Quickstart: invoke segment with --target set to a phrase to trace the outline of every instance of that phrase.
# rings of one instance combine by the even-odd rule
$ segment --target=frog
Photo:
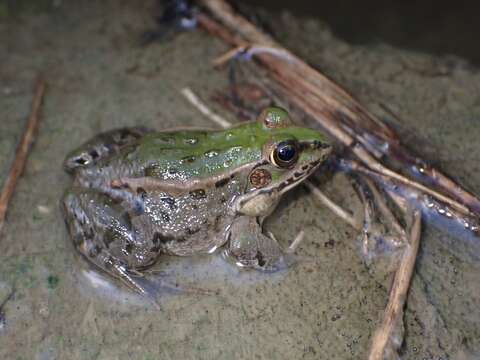
[[[264,271],[274,271],[288,265],[288,254],[271,233],[263,230],[264,222],[272,213],[284,194],[300,184],[325,162],[333,148],[321,132],[294,124],[286,110],[278,107],[268,107],[253,121],[244,122],[227,129],[175,129],[158,132],[140,127],[115,129],[97,135],[66,156],[64,169],[73,176],[73,183],[65,192],[61,201],[63,216],[75,249],[93,265],[138,293],[149,296],[151,292],[141,279],[162,255],[187,256],[204,253],[211,254],[222,248],[236,266]]]

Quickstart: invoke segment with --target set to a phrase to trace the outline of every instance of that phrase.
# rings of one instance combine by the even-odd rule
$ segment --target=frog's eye
[[[292,166],[296,162],[298,158],[299,152],[298,146],[296,142],[292,140],[288,140],[290,141],[285,141],[278,143],[272,152],[270,156],[270,160],[275,166],[283,168],[287,168]]]
[[[292,122],[288,114],[284,109],[277,107],[269,107],[264,109],[260,115],[258,119],[259,121],[263,122],[264,126],[268,128],[281,128],[291,126]]]

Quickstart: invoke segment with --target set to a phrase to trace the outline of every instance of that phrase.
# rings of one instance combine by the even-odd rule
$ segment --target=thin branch
[[[420,191],[431,196],[448,205],[467,216],[471,216],[473,215],[466,206],[462,205],[461,203],[423,185],[383,167],[372,166],[368,168],[354,161],[349,161],[350,168],[355,171],[386,182],[391,182],[394,180],[404,185]]]
[[[9,203],[14,191],[17,182],[23,171],[32,144],[34,140],[39,120],[39,112],[42,102],[46,86],[45,82],[42,78],[38,78],[36,81],[34,93],[30,113],[21,139],[17,147],[14,160],[0,195],[0,234],[4,225]]]
[[[395,216],[388,206],[384,197],[380,193],[373,181],[369,178],[364,177],[363,181],[364,180],[366,184],[373,196],[375,202],[380,212],[384,217],[390,227],[394,229],[394,231],[404,239],[406,238],[405,230],[400,224]]]
[[[338,205],[321,191],[318,187],[308,180],[307,179],[304,183],[307,188],[311,191],[313,195],[329,209],[336,215],[342,219],[356,230],[361,230],[362,228],[361,222],[357,221],[349,212]]]
[[[285,251],[287,253],[291,253],[291,254],[295,253],[296,250],[301,242],[303,241],[305,233],[304,230],[301,230],[296,236],[292,242]]]
[[[16,289],[14,288],[12,288],[8,295],[6,297],[0,304],[0,331],[6,324],[6,320],[5,307],[8,302],[12,299],[16,291]]]
[[[13,287],[5,298],[0,304],[0,313],[2,313],[6,304],[11,300],[14,295],[16,291],[15,287],[14,289]]]
[[[410,244],[407,245],[402,256],[399,267],[395,274],[393,284],[390,293],[389,301],[384,312],[382,323],[373,336],[370,352],[368,360],[383,360],[385,353],[389,351],[396,352],[398,347],[402,343],[401,339],[394,339],[397,326],[403,326],[403,311],[418,251],[421,232],[421,216],[419,211],[413,212],[413,220],[410,235]]]
[[[216,114],[208,108],[190,88],[183,88],[181,91],[182,95],[193,105],[203,114],[216,124],[223,128],[227,128],[231,126],[230,122],[224,119],[220,116]]]

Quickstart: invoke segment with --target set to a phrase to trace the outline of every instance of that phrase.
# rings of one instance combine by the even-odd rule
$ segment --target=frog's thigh
[[[123,253],[128,243],[133,241],[134,234],[120,207],[114,203],[109,197],[93,190],[78,188],[74,188],[67,191],[62,202],[67,226],[76,248],[82,254],[91,262],[108,273],[120,279],[130,287],[142,293],[146,291],[129,275],[135,270],[130,263],[128,254]]]
[[[67,171],[72,171],[77,168],[88,166],[94,164],[101,159],[111,155],[117,152],[123,147],[133,143],[138,139],[149,132],[152,132],[149,129],[141,127],[133,127],[131,128],[124,128],[116,129],[101,133],[97,135],[70,153],[65,160],[64,166]]]
[[[281,248],[275,239],[262,233],[262,229],[256,217],[240,216],[233,221],[230,231],[228,254],[233,257],[239,266],[250,267],[262,270],[275,270],[284,267],[284,255]]]

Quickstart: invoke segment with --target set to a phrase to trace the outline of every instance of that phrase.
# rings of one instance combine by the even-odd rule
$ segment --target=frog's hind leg
[[[144,135],[153,131],[143,127],[132,127],[130,128],[120,128],[104,132],[97,135],[68,154],[64,162],[64,167],[66,171],[71,172],[80,167],[86,167],[94,164],[101,159],[119,152],[121,148],[133,143]]]
[[[94,265],[116,278],[130,288],[151,300],[158,307],[158,303],[156,299],[156,285],[138,276],[142,273],[138,271],[129,262],[128,256],[124,255],[125,244],[133,241],[134,233],[128,218],[122,215],[122,210],[107,196],[93,190],[86,190],[78,188],[74,188],[66,192],[62,201],[62,206],[66,223],[76,249]]]
[[[144,278],[142,273],[136,271],[128,268],[126,264],[118,259],[113,257],[109,252],[104,249],[101,249],[99,254],[95,256],[96,262],[89,258],[95,265],[99,266],[102,270],[106,271],[118,279],[128,287],[138,293],[148,298],[157,306],[159,306],[155,295],[157,292],[155,285]]]

